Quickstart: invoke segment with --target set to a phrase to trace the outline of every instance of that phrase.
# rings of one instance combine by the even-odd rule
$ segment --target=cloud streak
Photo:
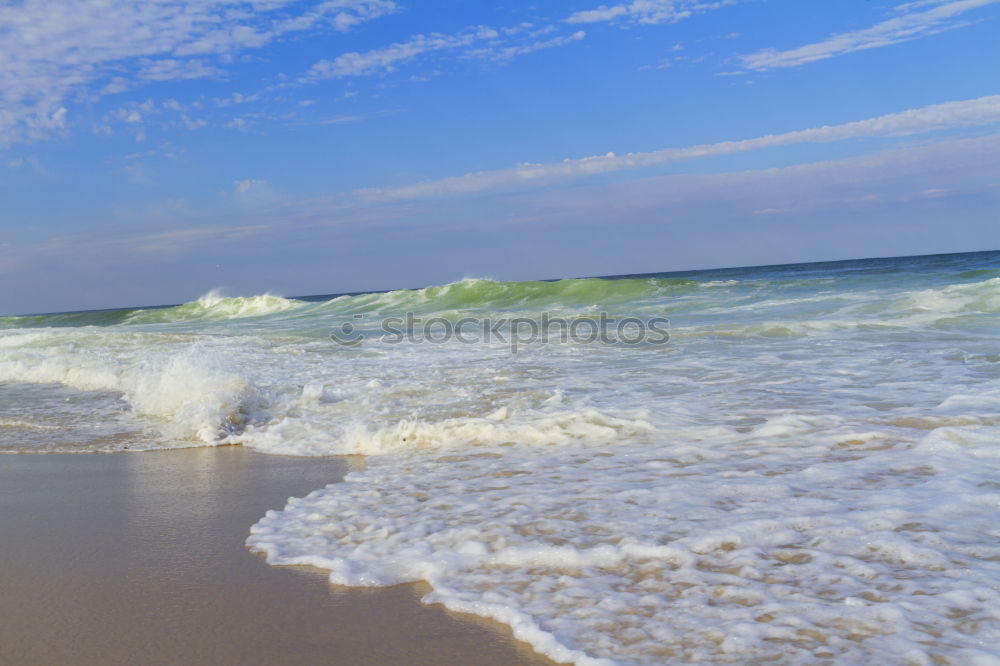
[[[747,152],[766,148],[807,143],[827,143],[859,138],[901,136],[929,133],[935,131],[1000,123],[1000,94],[975,99],[938,104],[843,124],[813,128],[737,141],[730,141],[622,155],[612,153],[545,164],[522,164],[510,169],[477,172],[408,186],[364,189],[354,193],[363,199],[371,201],[399,200],[452,195],[459,195],[537,185],[619,171],[702,158]]]
[[[491,48],[471,51],[467,54],[471,57],[480,57],[497,62],[504,62],[520,56],[542,50],[561,46],[584,39],[586,35],[585,31],[579,30],[570,35],[559,36],[546,40],[541,40],[526,44],[496,48]]]
[[[519,56],[546,49],[562,46],[585,38],[586,33],[580,30],[568,35],[558,36],[545,40],[530,41],[518,44],[510,44],[510,40],[524,31],[524,26],[499,30],[485,26],[473,26],[454,34],[433,33],[428,35],[418,34],[403,42],[397,42],[385,47],[364,52],[350,52],[342,54],[333,59],[326,59],[316,62],[298,82],[303,83],[313,83],[327,79],[357,77],[392,72],[398,67],[428,53],[466,49],[462,55],[471,58],[481,58],[498,62],[508,61]],[[551,32],[550,27],[526,32],[528,38]]]
[[[767,49],[738,57],[743,66],[748,69],[759,70],[793,67],[859,51],[882,47],[931,35],[963,25],[957,18],[961,14],[989,5],[997,4],[1000,0],[954,0],[945,2],[934,0],[930,2],[911,2],[895,7],[903,14],[865,29],[833,35],[822,41],[788,50]],[[922,11],[913,11],[931,4],[938,5]]]
[[[103,95],[118,93],[152,81],[173,81],[219,75],[228,57],[245,49],[258,48],[290,33],[322,29],[341,31],[397,10],[393,0],[326,0],[303,3],[290,0],[160,0],[156,2],[137,2],[126,0],[14,0],[0,5],[0,146],[47,138],[67,131],[72,99],[94,100]]]
[[[574,24],[599,23],[619,20],[642,24],[675,23],[691,16],[695,13],[717,9],[727,5],[735,4],[736,0],[723,0],[716,2],[706,2],[699,0],[636,0],[632,2],[613,5],[602,5],[593,9],[574,12],[565,20],[569,23]]]
[[[362,76],[380,72],[392,72],[398,64],[412,60],[418,56],[429,52],[453,49],[470,45],[480,40],[495,39],[500,35],[495,30],[484,27],[478,27],[453,35],[434,34],[413,36],[408,41],[395,43],[383,48],[371,50],[363,53],[357,52],[344,53],[331,60],[322,60],[315,63],[301,81],[306,82],[313,82],[325,79]]]

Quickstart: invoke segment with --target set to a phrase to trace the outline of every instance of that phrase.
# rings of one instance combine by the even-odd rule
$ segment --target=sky
[[[7,0],[0,2],[0,314],[46,312],[186,302],[220,286],[233,296],[268,292],[287,296],[417,287],[472,277],[520,280],[1000,249],[1000,0],[631,0],[560,0],[543,3],[452,0]]]

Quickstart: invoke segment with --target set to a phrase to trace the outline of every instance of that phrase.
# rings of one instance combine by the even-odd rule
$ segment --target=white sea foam
[[[999,644],[1000,556],[995,521],[1000,505],[995,469],[983,469],[980,458],[957,449],[902,443],[860,457],[838,430],[795,421],[776,429],[774,422],[698,455],[705,443],[664,439],[654,444],[577,447],[567,451],[493,447],[443,459],[416,457],[371,459],[367,469],[268,515],[253,528],[248,543],[275,564],[307,564],[329,569],[332,582],[348,585],[386,585],[423,579],[434,587],[426,601],[510,623],[516,636],[556,660],[580,663],[742,663],[768,660],[801,663],[835,657],[843,661],[928,663],[940,656],[966,663]],[[793,435],[812,443],[779,452],[769,438]],[[997,429],[974,450],[996,450]]]
[[[643,428],[626,428],[609,438],[583,436],[540,447],[537,431],[507,439],[505,418],[494,423],[485,409],[511,376],[469,368],[463,385],[458,373],[427,377],[408,366],[417,360],[390,350],[396,381],[423,381],[425,410],[435,393],[471,383],[485,405],[479,417],[403,423],[355,432],[338,431],[315,452],[343,447],[375,455],[365,470],[268,515],[254,527],[248,543],[275,563],[308,564],[328,569],[333,582],[351,585],[385,585],[422,579],[433,586],[425,601],[507,622],[518,637],[558,661],[581,663],[897,662],[918,664],[990,662],[1000,641],[1000,578],[998,454],[1000,438],[997,369],[980,337],[955,339],[932,328],[943,313],[991,313],[979,298],[994,285],[975,284],[934,290],[954,300],[932,312],[912,307],[913,295],[881,295],[876,303],[838,294],[831,308],[823,298],[776,299],[753,312],[758,321],[736,324],[746,335],[718,336],[720,326],[703,322],[678,327],[681,340],[675,349],[636,353],[559,347],[521,356],[514,365],[524,391],[574,387],[609,420],[640,406],[648,411]],[[261,425],[271,451],[303,438],[320,443],[323,426],[298,431],[309,419],[289,420],[286,434]],[[461,357],[439,349],[420,358],[420,367],[439,369]],[[538,396],[533,409],[504,415],[539,424],[547,399]],[[768,321],[773,312],[790,308],[814,314]],[[354,405],[348,392],[328,395],[325,404]],[[393,382],[382,380],[371,389],[390,402]]]
[[[233,432],[241,430],[263,410],[267,400],[249,379],[226,363],[232,348],[207,341],[189,342],[183,340],[169,344],[142,334],[82,333],[57,331],[19,336],[29,343],[0,357],[0,382],[17,382],[29,384],[53,383],[86,391],[111,391],[121,394],[135,414],[150,418],[157,425],[162,436],[172,440],[217,443]],[[7,336],[8,343],[18,336]]]
[[[33,430],[48,431],[59,430],[59,426],[50,424],[39,423],[14,419],[0,419],[0,428],[7,428]]]
[[[963,268],[960,277],[944,272],[795,276],[747,273],[734,283],[650,279],[517,284],[472,279],[440,288],[341,298],[314,304],[207,302],[103,327],[0,330],[0,451],[24,444],[44,451],[54,432],[24,424],[51,425],[82,450],[233,443],[283,455],[366,455],[364,469],[264,517],[248,541],[275,563],[306,563],[326,568],[337,583],[376,586],[423,579],[432,586],[426,600],[501,621],[545,655],[576,663],[988,663],[1000,654],[1000,531],[1000,429],[999,278]],[[671,317],[670,345],[529,344],[513,355],[505,344],[389,344],[377,341],[377,318],[411,310],[430,314],[536,312],[541,308],[587,317],[605,309],[623,315]],[[361,326],[369,338],[357,348],[337,345],[324,336],[346,320]]]
[[[233,440],[263,451],[291,455],[373,455],[445,449],[462,449],[495,445],[546,446],[573,443],[606,443],[650,431],[653,427],[642,419],[610,417],[595,410],[513,413],[505,407],[482,416],[454,418],[433,422],[418,418],[411,418],[373,429],[361,421],[338,423],[335,419],[286,417],[234,436]]]

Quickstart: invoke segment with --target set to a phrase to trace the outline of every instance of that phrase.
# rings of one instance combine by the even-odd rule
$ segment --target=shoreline
[[[281,509],[289,497],[302,496],[341,479],[349,469],[350,459],[271,456],[239,447],[199,448],[89,455],[71,454],[11,455],[0,458],[0,589],[0,661],[19,664],[210,663],[520,664],[541,666],[553,663],[514,638],[506,625],[420,603],[421,583],[381,588],[349,588],[330,585],[324,571],[302,567],[273,567],[243,545],[251,526],[270,509]]]

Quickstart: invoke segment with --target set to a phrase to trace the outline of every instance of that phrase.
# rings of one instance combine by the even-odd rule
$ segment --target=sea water
[[[105,451],[239,444],[268,453],[303,456],[362,454],[364,468],[260,518],[246,542],[275,564],[307,564],[327,569],[334,583],[366,587],[426,580],[428,602],[498,620],[545,656],[579,664],[742,663],[746,661],[938,664],[1000,664],[1000,251],[633,276],[520,283],[473,279],[425,289],[306,299],[207,296],[182,306],[0,318],[0,452]],[[556,335],[511,345],[514,323],[545,319],[573,322],[658,322],[667,335],[598,340]],[[468,324],[461,339],[447,332],[461,320]]]

